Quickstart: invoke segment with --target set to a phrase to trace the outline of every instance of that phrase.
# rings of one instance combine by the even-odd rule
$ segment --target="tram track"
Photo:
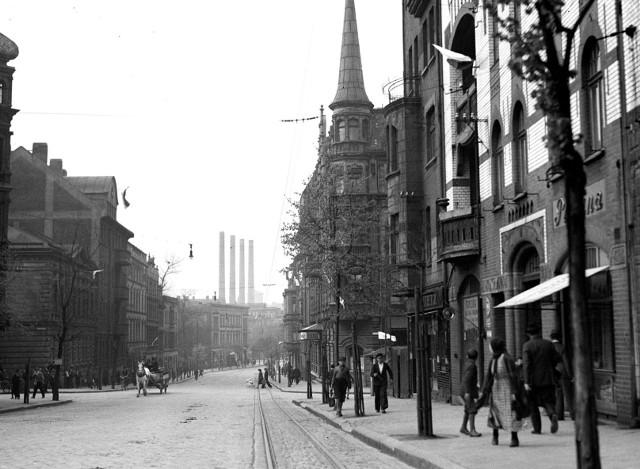
[[[298,432],[297,439],[302,438],[314,448],[316,452],[323,460],[318,462],[321,467],[329,467],[339,469],[346,469],[348,466],[340,461],[326,445],[312,434],[301,424],[296,419],[288,410],[284,408],[272,394],[272,392],[269,388],[269,405],[273,404],[274,407],[286,422],[293,424]],[[285,460],[290,456],[278,451],[274,440],[276,432],[274,428],[274,420],[273,415],[267,418],[263,396],[259,389],[256,389],[258,413],[261,421],[264,455],[268,469],[291,466],[291,460]]]

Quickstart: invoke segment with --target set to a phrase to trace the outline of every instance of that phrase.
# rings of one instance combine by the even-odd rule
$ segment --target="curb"
[[[0,414],[8,413],[12,412],[25,411],[38,408],[54,406],[58,406],[72,403],[72,400],[66,400],[62,401],[50,401],[45,403],[37,404],[30,405],[22,407],[17,407],[2,409],[0,409]]]
[[[409,444],[398,440],[392,437],[370,430],[363,428],[353,428],[351,424],[347,421],[340,422],[323,412],[313,408],[300,401],[292,400],[293,403],[322,419],[330,425],[352,435],[364,443],[386,454],[390,455],[407,464],[420,469],[466,469],[462,466],[437,455],[432,455],[415,448]]]

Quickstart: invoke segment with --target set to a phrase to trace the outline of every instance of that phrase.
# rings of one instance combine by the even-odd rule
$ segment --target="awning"
[[[299,330],[299,332],[317,332],[322,331],[324,330],[322,325],[316,323],[316,324],[311,325]]]
[[[563,273],[552,278],[540,284],[517,295],[494,307],[495,308],[503,308],[510,307],[532,303],[559,291],[569,286],[570,282],[569,273]],[[590,277],[602,271],[606,270],[610,266],[603,266],[585,270],[585,277]]]

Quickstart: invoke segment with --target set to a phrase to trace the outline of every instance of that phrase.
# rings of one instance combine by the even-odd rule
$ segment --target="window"
[[[413,51],[414,53],[413,63],[414,67],[412,73],[416,80],[420,75],[419,64],[419,46],[418,37],[417,35],[414,39]]]
[[[399,214],[392,214],[390,217],[390,258],[391,264],[396,264],[398,255],[399,239]]]
[[[435,132],[436,128],[435,121],[435,112],[433,107],[428,110],[425,120],[426,124],[426,130],[425,134],[426,140],[426,144],[425,148],[426,154],[426,160],[428,161],[436,157],[436,137]]]
[[[397,138],[397,129],[393,126],[388,126],[388,144],[389,160],[389,164],[390,172],[398,171],[398,161]]]
[[[502,132],[500,124],[496,121],[492,133],[492,145],[491,149],[492,153],[492,170],[493,202],[494,206],[501,204],[503,200],[504,174],[504,158],[501,137],[502,139]]]
[[[434,55],[433,46],[436,42],[436,31],[435,16],[435,12],[434,8],[430,8],[428,15],[429,28],[428,51],[428,55],[430,59]]]
[[[369,140],[369,136],[370,128],[369,129],[370,124],[368,119],[364,119],[362,122],[362,140],[367,141]]]
[[[4,85],[1,81],[0,83],[0,103],[1,105],[4,101],[3,99],[4,89]]]
[[[516,195],[522,193],[526,190],[527,158],[527,141],[526,128],[524,118],[524,111],[521,103],[519,102],[515,106],[512,129],[513,135],[512,147],[513,155],[513,172],[514,190]]]
[[[492,11],[492,16],[491,14],[492,20],[493,29],[492,40],[492,52],[493,64],[499,63],[500,49],[499,24],[499,20],[496,6]]]
[[[352,118],[348,120],[348,140],[349,140],[353,141],[358,140],[359,134],[359,127],[358,120],[354,118]]]
[[[587,154],[602,149],[603,145],[603,136],[604,116],[603,107],[604,103],[603,94],[603,77],[601,65],[600,52],[597,41],[592,38],[585,47],[583,69],[584,82],[583,86],[586,103],[586,136]]]
[[[430,57],[430,52],[431,48],[429,42],[429,35],[428,24],[426,20],[422,23],[422,33],[421,31],[422,36],[423,60],[424,68],[428,65]]]
[[[340,142],[345,140],[345,135],[346,131],[345,126],[345,121],[343,120],[338,120],[338,123],[337,142]]]
[[[431,251],[432,247],[431,239],[432,241],[431,230],[431,212],[430,207],[427,207],[425,211],[425,231],[424,229],[425,237],[425,253],[426,259],[425,259],[427,267],[432,265],[432,255]]]

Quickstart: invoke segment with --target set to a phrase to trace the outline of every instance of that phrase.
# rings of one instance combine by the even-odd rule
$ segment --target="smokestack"
[[[253,240],[249,240],[248,255],[248,303],[255,303],[254,282],[254,244]]]
[[[235,273],[235,235],[230,235],[230,272],[229,291],[230,303],[236,303],[236,296]]]
[[[239,267],[239,292],[238,303],[242,304],[246,304],[245,279],[245,274],[244,239],[240,239]]]
[[[220,232],[219,237],[219,301],[222,303],[226,303],[226,299],[225,292],[226,288],[225,275],[226,275],[225,268],[225,236],[224,232]]]

